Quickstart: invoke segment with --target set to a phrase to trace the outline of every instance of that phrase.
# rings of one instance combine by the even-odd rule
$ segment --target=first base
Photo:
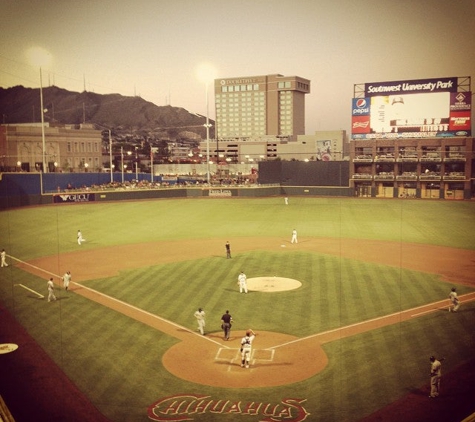
[[[286,247],[283,243],[281,246],[282,247]]]

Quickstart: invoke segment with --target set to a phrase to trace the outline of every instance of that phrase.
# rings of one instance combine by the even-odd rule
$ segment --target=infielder
[[[203,308],[199,308],[194,314],[198,324],[198,331],[203,335],[204,335],[205,321],[205,312],[201,309]]]
[[[240,291],[240,293],[244,293],[243,292],[247,294],[248,293],[247,284],[247,278],[242,270],[238,277],[238,283]]]
[[[456,290],[456,288],[452,288],[450,294],[449,293],[449,298],[451,302],[451,304],[449,307],[449,312],[455,312],[459,309],[460,305],[460,303]]]
[[[297,234],[297,232],[295,228],[292,232],[292,236],[291,241],[292,245],[294,243],[298,243]]]
[[[256,333],[251,329],[250,329],[246,331],[246,335],[242,338],[241,342],[241,346],[240,350],[241,354],[241,367],[244,367],[249,368],[251,357],[252,347],[252,343],[256,335]]]
[[[66,291],[68,290],[70,282],[72,277],[70,271],[68,271],[62,276],[63,285]]]
[[[56,298],[54,294],[54,287],[53,278],[50,278],[47,283],[48,295],[48,302],[55,301],[56,301]]]

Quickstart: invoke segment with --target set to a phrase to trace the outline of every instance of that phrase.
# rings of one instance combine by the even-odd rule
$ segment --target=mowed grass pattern
[[[301,337],[389,314],[446,298],[452,285],[428,274],[289,248],[277,251],[252,251],[236,254],[228,261],[224,255],[224,241],[240,237],[263,236],[289,240],[291,229],[297,227],[300,239],[316,237],[379,239],[400,242],[413,242],[474,249],[475,205],[471,202],[294,198],[285,207],[281,198],[258,199],[210,199],[170,200],[44,207],[2,212],[0,222],[3,244],[8,253],[23,260],[77,250],[75,232],[80,228],[87,240],[83,248],[92,249],[128,243],[132,255],[135,243],[188,239],[215,239],[221,248],[202,259],[189,259],[184,248],[182,261],[120,272],[119,276],[88,281],[87,286],[193,330],[197,327],[192,314],[199,305],[207,311],[207,330],[218,332],[222,313],[229,308],[236,321],[234,329],[244,329],[251,325],[257,330],[282,332]],[[182,393],[208,394],[215,399],[279,404],[286,397],[306,398],[305,408],[311,413],[310,421],[354,421],[428,383],[428,356],[434,353],[449,357],[444,365],[445,372],[471,358],[475,347],[473,328],[475,321],[474,304],[466,304],[456,318],[447,312],[437,312],[388,327],[326,344],[324,348],[330,358],[328,367],[320,374],[299,383],[270,389],[217,389],[181,381],[161,367],[161,357],[177,340],[71,293],[59,292],[60,300],[54,305],[16,285],[21,284],[46,295],[45,278],[38,278],[10,266],[0,272],[1,300],[99,409],[114,421],[147,421],[146,408],[159,398]],[[301,280],[302,288],[289,292],[239,294],[236,282],[240,269],[250,277],[276,275]],[[230,421],[233,416],[207,413],[201,421]],[[465,286],[457,286],[460,294],[474,290]],[[95,261],[83,265],[101,265]]]

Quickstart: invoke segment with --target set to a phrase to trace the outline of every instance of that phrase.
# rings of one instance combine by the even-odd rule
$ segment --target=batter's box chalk
[[[253,352],[253,359],[261,361],[273,361],[274,359],[275,350],[258,349],[254,349]]]
[[[239,353],[239,349],[231,348],[233,349],[227,348],[219,348],[216,355],[215,359],[218,360],[230,361],[234,359],[235,359],[237,353]]]

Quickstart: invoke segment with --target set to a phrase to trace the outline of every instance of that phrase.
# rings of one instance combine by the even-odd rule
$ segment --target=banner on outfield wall
[[[232,191],[228,189],[209,189],[209,196],[212,197],[229,197],[233,196]]]
[[[447,78],[371,83],[364,84],[364,98],[352,98],[352,139],[389,139],[412,138],[445,137],[471,137],[471,91],[458,92],[457,77]]]
[[[53,195],[53,202],[56,203],[69,203],[86,202],[90,202],[95,201],[95,194],[93,193],[81,193],[79,194],[61,194]]]

